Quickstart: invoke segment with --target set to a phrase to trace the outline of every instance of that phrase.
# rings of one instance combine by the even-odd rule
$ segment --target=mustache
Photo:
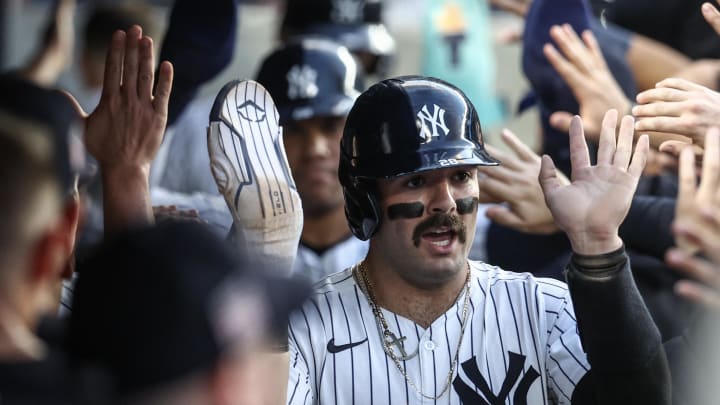
[[[438,213],[428,218],[417,225],[413,231],[412,240],[416,247],[419,246],[422,235],[431,229],[439,227],[448,227],[457,234],[458,238],[461,243],[465,243],[467,239],[467,229],[465,223],[456,215],[442,213]]]

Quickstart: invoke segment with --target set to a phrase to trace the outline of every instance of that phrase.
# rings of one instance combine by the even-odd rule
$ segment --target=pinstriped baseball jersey
[[[569,293],[565,284],[554,280],[535,278],[531,274],[507,272],[480,262],[471,262],[471,274],[467,325],[460,345],[457,366],[452,375],[450,388],[436,400],[424,398],[406,380],[412,381],[425,395],[432,397],[440,394],[445,386],[459,340],[464,302],[464,292],[451,308],[424,330],[410,320],[383,309],[389,328],[401,342],[393,347],[395,353],[418,354],[400,363],[403,373],[385,352],[377,323],[366,295],[353,275],[352,268],[331,276],[319,284],[315,296],[292,316],[289,327],[290,343],[290,373],[287,403],[294,404],[569,404],[575,386],[590,367],[581,346]]]

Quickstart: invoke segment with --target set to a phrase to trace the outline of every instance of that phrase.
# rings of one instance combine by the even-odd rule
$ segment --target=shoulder
[[[332,274],[321,280],[314,285],[314,296],[335,292],[339,293],[350,289],[354,289],[356,283],[353,275],[354,265],[342,271]]]
[[[569,296],[568,289],[566,283],[550,278],[536,277],[530,273],[523,273],[508,271],[486,263],[478,261],[470,261],[473,277],[481,287],[487,289],[501,286],[510,290],[517,290],[521,289],[529,294],[533,294],[542,299],[546,296],[564,299]]]
[[[306,301],[300,311],[301,314],[318,313],[322,317],[326,316],[325,312],[330,312],[334,306],[339,305],[344,298],[349,299],[353,299],[357,293],[356,283],[353,275],[354,266],[330,275],[316,283],[315,283],[311,297]]]

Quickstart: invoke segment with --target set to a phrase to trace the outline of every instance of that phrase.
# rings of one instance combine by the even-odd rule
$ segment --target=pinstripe
[[[394,317],[398,331],[399,336],[404,336],[403,332],[402,332],[397,314],[394,314]],[[405,382],[406,403],[408,400],[409,402],[409,388],[406,380]],[[403,368],[406,373],[407,373],[407,365],[405,360],[403,360]],[[419,343],[419,338],[418,340],[418,345]]]
[[[370,350],[370,346],[368,343],[367,347],[368,357],[368,369],[367,367],[368,375],[368,379],[370,387],[370,404],[372,405],[374,401],[373,385],[372,370],[372,358]],[[360,317],[364,330],[368,330],[367,326],[365,323],[361,304],[360,303],[359,292],[358,286],[354,284],[354,291],[358,307],[358,313]]]
[[[562,346],[565,348],[566,352],[570,354],[571,356],[586,372],[589,371],[589,368],[585,366],[565,343],[563,339],[563,336],[561,335],[559,340],[560,340]]]
[[[313,358],[313,371],[315,375],[314,381],[315,385],[316,393],[320,393],[319,389],[320,379],[317,373],[317,364],[316,357],[313,345],[310,345],[312,360]],[[304,309],[300,309],[301,313],[302,314],[307,327],[308,339],[309,342],[312,342],[312,334],[310,325]]]
[[[251,169],[259,168],[262,172],[262,176],[258,176],[255,172],[254,180],[259,182],[259,177],[264,178],[268,189],[268,194],[271,187],[268,176],[267,171],[265,167],[265,163],[260,157],[262,156],[258,148],[256,140],[253,138],[251,143],[254,150],[255,154],[258,158],[257,164],[252,164]],[[243,119],[240,124],[243,132],[248,133],[252,133],[250,127],[250,123]],[[248,88],[247,83],[244,87],[245,96],[244,97],[246,100],[248,97]],[[267,213],[263,212],[263,217],[266,218],[267,217]],[[237,92],[236,94],[236,105],[237,103]]]
[[[349,341],[352,341],[352,334],[346,310],[340,294],[338,292],[338,300],[340,303],[346,323],[348,334]],[[355,379],[353,375],[352,384],[352,402],[355,403]],[[351,364],[351,368],[354,374],[355,367],[354,366],[354,361],[353,348],[350,349]]]
[[[282,191],[280,187],[280,179],[275,171],[275,167],[270,161],[270,157],[274,152],[269,151],[267,147],[267,142],[263,140],[272,139],[273,135],[271,130],[269,121],[267,118],[268,111],[267,110],[266,100],[268,96],[268,92],[260,91],[263,97],[262,104],[261,104],[266,111],[266,119],[264,120],[267,130],[267,134],[263,133],[260,122],[255,122],[262,137],[259,141],[262,145],[265,152],[265,158],[266,158],[276,184],[275,186],[281,194],[283,208],[287,211],[285,204],[284,198],[282,198]],[[254,84],[254,98],[257,98],[258,84]],[[270,200],[274,201],[272,194],[273,189],[271,186],[268,191]],[[274,213],[274,215],[278,215],[274,202],[272,205]],[[256,132],[252,133],[256,135]]]
[[[523,291],[525,299],[525,306],[527,315],[528,327],[531,333],[534,351],[535,351],[535,355],[538,366],[540,366],[544,363],[541,362],[540,355],[539,342],[536,336],[532,326],[532,320],[531,322],[529,303],[527,297],[527,293],[526,286],[527,285],[523,284]],[[547,403],[546,392],[546,385],[544,379],[540,379],[541,387],[541,391],[543,395],[543,401]],[[537,291],[538,286],[535,286],[535,300],[538,318],[539,321],[539,305]]]
[[[538,379],[524,382],[525,389],[532,387],[537,396],[528,398],[528,403],[548,403],[554,398],[560,398],[559,403],[568,403],[575,383],[586,373],[588,366],[577,335],[569,295],[564,285],[555,281],[541,282],[525,274],[513,275],[497,269],[474,264],[471,294],[469,301],[469,325],[460,348],[459,365],[457,372],[462,374],[461,384],[487,400],[487,395],[511,395],[500,399],[511,404],[519,381],[531,368],[539,373]],[[325,304],[306,304],[306,308],[315,308],[320,319],[308,314],[309,327],[327,327],[325,340],[319,340],[314,331],[315,340],[307,340],[309,333],[291,333],[293,339],[304,339],[300,353],[314,353],[322,361],[337,358],[336,373],[322,373],[315,402],[343,404],[358,403],[412,403],[420,401],[401,373],[396,371],[388,356],[381,350],[382,340],[374,322],[366,322],[364,315],[369,308],[356,281],[348,271],[331,276],[321,283]],[[461,324],[460,306],[456,303],[424,330],[410,320],[384,310],[387,317],[394,316],[393,330],[401,338],[414,328],[417,342],[429,338],[436,344],[436,350],[424,352],[422,363],[419,357],[401,362],[401,366],[430,396],[443,386],[453,355],[453,340],[458,338]],[[344,344],[358,342],[364,339],[363,330],[368,339],[367,348],[357,360],[351,347],[349,357],[338,357],[325,349],[326,343],[333,337]],[[439,404],[462,404],[459,394],[451,387],[448,394],[437,400]],[[507,380],[510,354],[516,371],[518,358],[524,362],[519,375],[512,374],[517,380]],[[387,384],[387,393],[377,402],[374,397],[376,391],[383,392],[382,384]],[[482,386],[489,388],[489,393],[480,389],[477,378],[485,379]],[[369,378],[368,389],[361,389],[358,383]],[[413,340],[406,340],[407,352],[412,352],[415,347],[407,346]],[[344,322],[344,327],[334,328],[334,322]],[[296,355],[298,363],[311,360]],[[477,369],[467,361],[476,358]],[[441,348],[443,332],[446,346]],[[384,377],[382,367],[382,360],[385,364]],[[293,385],[289,385],[289,392],[293,392]],[[503,290],[490,289],[491,285]]]
[[[494,308],[495,320],[496,322],[498,335],[501,347],[501,352],[503,357],[504,369],[508,368],[507,364],[507,360],[505,356],[506,351],[505,350],[505,346],[503,340],[502,333],[502,329],[500,325],[499,315],[498,317],[499,310],[496,303],[492,289],[489,289],[489,294]]]
[[[513,304],[512,297],[511,299],[509,288],[507,283],[506,282],[505,287],[506,293],[508,298],[509,306],[509,310],[511,313],[513,318],[517,340],[517,344],[519,349],[522,347],[521,344],[520,334],[519,327],[517,322],[517,318],[515,312],[515,307]]]
[[[433,387],[434,387],[433,391],[435,396],[437,395],[437,374],[436,355],[436,351],[434,350],[432,351],[433,375]],[[429,336],[430,340],[433,340],[433,330],[431,326],[429,330],[430,331],[430,335]],[[436,404],[438,399],[434,399],[434,404]]]
[[[332,355],[333,373],[333,379],[334,395],[335,403],[337,403],[337,376],[336,355],[334,354]],[[328,298],[328,294],[323,294],[328,307],[330,325],[331,327],[331,332],[332,336],[335,336],[334,319],[332,309],[332,307]]]

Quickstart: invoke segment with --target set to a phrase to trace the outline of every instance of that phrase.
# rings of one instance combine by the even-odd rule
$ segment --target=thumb
[[[563,111],[553,112],[549,118],[549,122],[552,127],[556,129],[564,132],[568,132],[569,130],[573,115],[568,112]]]
[[[560,187],[561,187],[561,182],[557,175],[557,172],[553,160],[547,155],[542,155],[541,166],[539,174],[539,182],[545,196],[550,192]]]

